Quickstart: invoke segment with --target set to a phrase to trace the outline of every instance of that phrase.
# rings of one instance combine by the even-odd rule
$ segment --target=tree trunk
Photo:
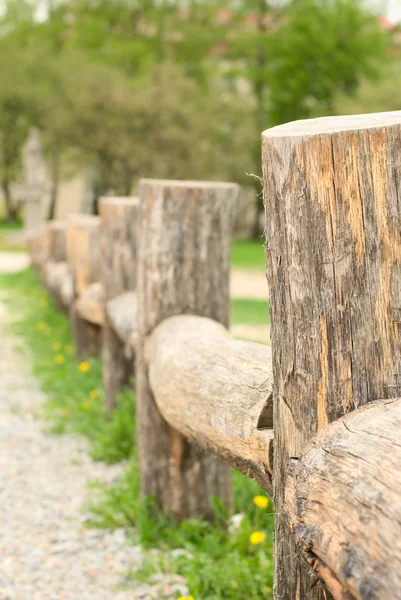
[[[401,395],[401,348],[399,342],[399,327],[401,311],[401,247],[399,189],[399,149],[401,145],[401,118],[398,113],[377,115],[338,117],[292,123],[266,131],[263,135],[263,163],[265,186],[267,257],[271,304],[274,377],[274,496],[276,517],[275,548],[275,598],[282,600],[328,598],[329,594],[295,546],[284,498],[290,461],[296,461],[304,447],[322,427],[358,407],[378,398],[393,398]]]
[[[181,314],[193,314],[212,318],[228,326],[229,316],[230,229],[239,187],[231,184],[142,180],[140,186],[138,278],[138,328],[137,361],[137,434],[142,495],[154,497],[164,512],[177,519],[198,515],[213,516],[212,496],[219,496],[226,504],[230,504],[230,473],[227,467],[192,443],[168,425],[159,412],[150,386],[145,351],[145,340],[158,324],[168,317]]]
[[[137,234],[139,199],[135,198],[126,198],[104,197],[99,200],[99,209],[101,221],[102,249],[102,257],[103,267],[102,272],[106,303],[125,292],[135,290],[136,286]],[[102,350],[103,360],[103,378],[106,408],[112,409],[116,406],[118,393],[124,386],[128,384],[134,370],[134,359],[132,354],[126,352],[125,343],[118,337],[106,312],[104,324],[103,346]]]

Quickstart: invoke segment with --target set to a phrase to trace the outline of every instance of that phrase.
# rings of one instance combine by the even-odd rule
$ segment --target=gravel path
[[[238,298],[258,300],[269,300],[269,289],[265,273],[262,271],[255,271],[243,269],[234,269],[231,271],[230,282],[230,296],[233,298]]]
[[[125,589],[124,575],[142,560],[140,548],[126,545],[124,530],[110,531],[84,528],[82,506],[85,500],[88,480],[109,481],[120,473],[122,467],[110,467],[92,461],[88,456],[85,440],[74,436],[54,436],[43,433],[43,424],[33,417],[33,413],[43,400],[38,384],[29,374],[30,358],[22,349],[20,341],[11,334],[7,326],[9,318],[4,304],[0,303],[0,334],[1,338],[0,379],[0,600],[107,600],[111,598],[121,600],[137,597],[133,590]]]

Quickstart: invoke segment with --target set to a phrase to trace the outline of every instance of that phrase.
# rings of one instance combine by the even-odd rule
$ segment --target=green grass
[[[270,323],[269,305],[267,301],[257,300],[233,299],[231,302],[231,324],[238,324],[259,325],[261,324],[266,325]]]
[[[231,266],[235,269],[242,269],[266,271],[266,262],[264,248],[264,242],[261,240],[254,240],[252,241],[237,241],[233,243],[231,251]]]
[[[141,500],[139,492],[139,478],[134,436],[135,424],[134,397],[129,389],[121,394],[119,408],[110,416],[103,407],[103,396],[100,359],[92,359],[80,365],[75,359],[66,316],[57,312],[52,302],[42,289],[35,273],[28,270],[20,274],[0,276],[0,288],[4,293],[10,308],[17,316],[16,331],[24,338],[33,355],[34,371],[48,397],[40,414],[46,421],[46,426],[52,434],[61,434],[70,431],[89,437],[92,457],[111,463],[128,458],[126,471],[121,480],[109,486],[93,485],[96,489],[90,508],[92,517],[87,526],[114,528],[127,527],[132,533],[133,541],[148,549],[147,558],[131,576],[135,580],[150,581],[159,574],[180,575],[186,579],[190,593],[197,600],[249,600],[270,599],[273,573],[272,556],[273,516],[270,503],[266,509],[257,508],[253,502],[254,495],[265,495],[256,484],[238,473],[233,473],[235,512],[244,515],[237,530],[230,530],[230,515],[216,498],[215,505],[215,523],[210,523],[200,518],[174,523],[160,514],[152,499]],[[253,322],[262,317],[266,322],[266,302],[233,301],[233,317]],[[266,540],[257,546],[250,543],[250,536],[255,530],[266,534]],[[177,548],[185,551],[178,554],[173,551]]]
[[[19,315],[16,325],[17,332],[24,338],[34,357],[34,373],[39,379],[48,399],[41,411],[41,416],[46,420],[48,429],[54,433],[74,432],[86,435],[91,442],[93,457],[111,463],[127,458],[131,453],[133,446],[133,431],[134,407],[133,394],[129,391],[122,392],[119,407],[110,417],[104,408],[100,359],[90,359],[84,366],[89,370],[81,371],[79,362],[75,361],[67,317],[57,311],[52,301],[41,287],[35,273],[30,269],[18,274],[0,276],[0,289],[9,291],[8,300],[10,308]]]

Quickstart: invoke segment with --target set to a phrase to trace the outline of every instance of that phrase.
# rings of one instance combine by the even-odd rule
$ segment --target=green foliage
[[[52,182],[55,189],[60,176],[60,155],[69,165],[90,165],[97,174],[97,192],[130,193],[133,184],[140,176],[245,181],[247,172],[258,173],[260,161],[260,131],[271,125],[287,120],[333,112],[337,93],[354,94],[362,77],[370,80],[376,73],[375,66],[383,57],[385,40],[366,8],[360,6],[358,0],[309,0],[269,3],[265,0],[250,0],[246,3],[190,0],[184,4],[176,0],[68,0],[53,3],[47,19],[42,22],[35,21],[32,3],[22,0],[7,0],[5,13],[0,22],[0,68],[6,85],[0,86],[0,173],[10,218],[15,218],[17,211],[9,192],[9,182],[18,175],[21,148],[31,125],[40,127],[51,167]]]
[[[274,33],[273,40],[269,80],[270,98],[270,119],[273,125],[297,119],[333,113],[335,96],[340,90],[348,94],[354,94],[363,76],[371,78],[378,75],[380,62],[384,57],[386,38],[379,28],[374,18],[355,0],[294,0],[290,3],[286,22]]]
[[[216,518],[214,524],[200,519],[186,520],[178,524],[164,517],[158,512],[151,499],[144,501],[139,499],[139,483],[137,466],[134,462],[119,483],[103,489],[103,497],[91,506],[92,526],[112,528],[119,527],[133,527],[133,541],[153,550],[139,568],[132,573],[132,579],[148,581],[156,575],[177,573],[187,580],[191,595],[199,599],[250,599],[271,598],[273,570],[272,561],[273,515],[271,508],[263,509],[257,508],[252,501],[254,496],[263,494],[259,487],[239,473],[234,473],[235,513],[243,516],[238,528],[231,528],[228,513],[216,502]],[[259,546],[251,546],[250,536],[253,531],[263,531],[267,539]],[[181,549],[177,556],[176,549]]]

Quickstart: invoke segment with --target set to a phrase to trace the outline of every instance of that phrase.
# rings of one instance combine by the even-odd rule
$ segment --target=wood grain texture
[[[75,299],[70,306],[69,311],[69,316],[72,335],[74,342],[76,357],[80,360],[90,357],[98,356],[101,351],[102,329],[99,325],[92,323],[81,317],[77,309],[77,299]]]
[[[294,461],[289,471],[284,510],[289,514],[292,531],[297,546],[313,567],[325,581],[334,598],[341,600],[350,598],[376,600],[391,598],[395,600],[401,598],[401,480],[400,476],[401,454],[400,432],[401,428],[401,399],[377,401],[361,408],[322,429],[298,460]]]
[[[230,231],[238,188],[235,184],[141,180],[140,187],[138,278],[137,282],[138,312],[137,375],[136,381],[137,397],[137,433],[142,495],[153,495],[163,511],[177,519],[202,514],[212,518],[213,512],[211,497],[218,496],[226,503],[230,503],[230,475],[228,467],[193,444],[189,443],[163,419],[156,405],[149,382],[145,351],[145,340],[157,325],[166,318],[180,314],[191,314],[210,317],[228,326],[229,305]]]
[[[76,310],[81,318],[91,323],[102,327],[105,319],[105,297],[103,283],[98,282],[92,284],[85,289],[77,299],[76,304]]]
[[[99,201],[99,213],[101,220],[102,279],[105,291],[105,297],[107,301],[127,291],[136,290],[137,237],[137,227],[139,203],[139,199],[132,197],[101,197]]]
[[[288,516],[283,509],[285,488],[290,459],[297,457],[319,429],[358,407],[378,398],[389,398],[401,395],[399,327],[401,308],[400,262],[401,258],[401,216],[399,200],[399,155],[401,147],[401,113],[320,119],[290,124],[268,130],[263,135],[263,158],[268,274],[271,302],[273,360],[274,370],[274,497],[276,513],[276,560],[275,597],[284,600],[296,598],[326,598],[327,592],[299,560],[291,537]]]
[[[213,320],[201,317],[184,315],[170,318],[158,325],[147,341],[146,354],[149,366],[149,380],[157,406],[165,420],[175,429],[186,437],[195,441],[203,448],[211,451],[248,476],[257,480],[271,494],[271,478],[270,447],[273,435],[271,348],[260,344],[233,339],[225,327]],[[259,429],[262,414],[264,422],[264,430]]]
[[[126,197],[104,197],[99,200],[99,212],[101,219],[102,257],[102,277],[105,293],[106,302],[111,301],[122,294],[135,290],[136,286],[137,234],[139,199]],[[105,313],[102,349],[103,369],[103,379],[105,394],[105,401],[107,408],[112,409],[117,405],[118,392],[129,383],[134,371],[134,354],[124,341],[120,340],[118,333],[114,328],[108,312]],[[116,318],[117,323],[132,313],[129,308],[124,313],[118,314]],[[126,301],[133,296],[125,296]],[[134,310],[136,311],[136,296]]]

